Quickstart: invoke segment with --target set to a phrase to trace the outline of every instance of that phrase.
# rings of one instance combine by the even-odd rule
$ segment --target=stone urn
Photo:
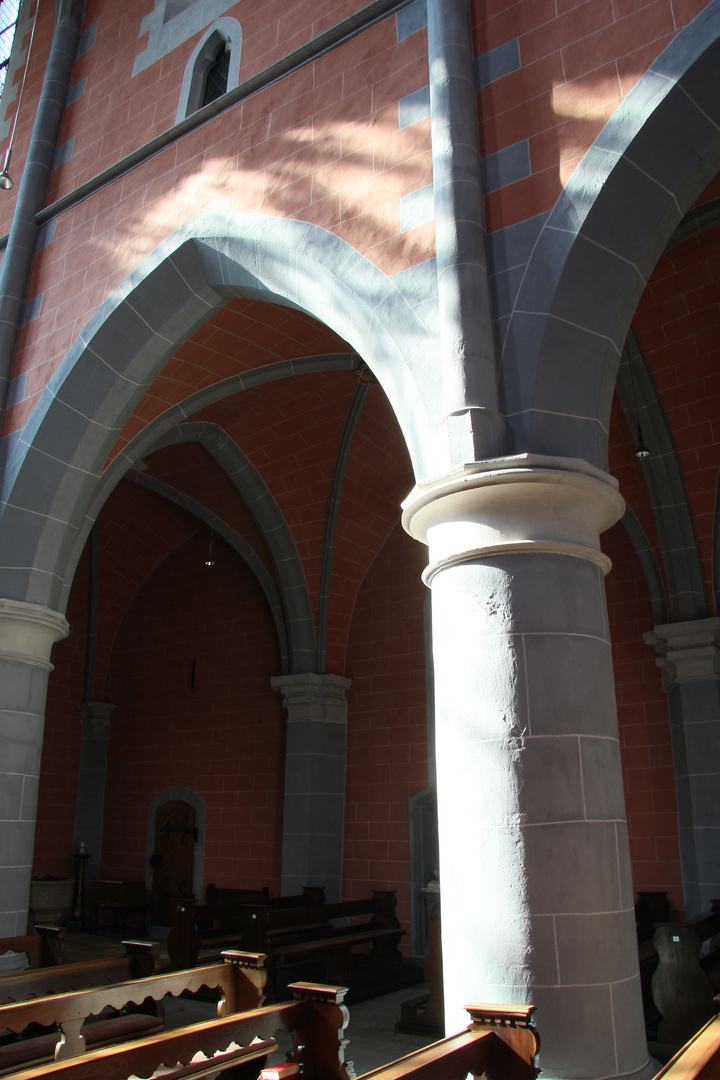
[[[39,877],[31,879],[30,889],[29,920],[31,924],[50,925],[63,925],[72,903],[74,884],[73,878]]]

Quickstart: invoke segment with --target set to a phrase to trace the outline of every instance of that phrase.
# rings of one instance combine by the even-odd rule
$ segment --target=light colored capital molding
[[[114,703],[110,703],[98,701],[86,701],[81,704],[83,738],[108,738],[109,732],[110,716],[115,707]]]
[[[677,683],[720,679],[720,617],[659,625],[643,635],[646,643],[658,653],[656,664],[663,672],[663,689],[667,690]]]
[[[0,659],[17,661],[45,668],[48,672],[54,669],[49,660],[53,644],[69,635],[70,627],[64,615],[52,609],[23,601],[0,599]]]
[[[422,577],[427,585],[439,571],[464,562],[502,555],[548,553],[576,557],[595,563],[607,574],[612,563],[600,550],[599,535],[623,516],[624,502],[613,477],[579,459],[524,454],[515,456],[467,464],[445,476],[418,485],[403,504],[402,524],[408,533],[430,547],[430,562]]]
[[[313,673],[271,677],[271,687],[282,694],[283,705],[287,711],[287,722],[314,720],[333,723],[347,723],[347,705],[345,694],[351,683],[350,679],[330,674],[320,675]]]

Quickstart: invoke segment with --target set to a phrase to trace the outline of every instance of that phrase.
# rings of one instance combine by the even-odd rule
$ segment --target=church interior
[[[136,882],[143,897],[133,931],[164,942],[183,898],[204,899],[206,887],[293,893],[323,885],[329,903],[393,891],[406,964],[422,964],[428,950],[428,885],[454,915],[442,924],[449,1035],[471,986],[475,1000],[538,1005],[537,1029],[548,1032],[547,1077],[646,1079],[649,1067],[634,950],[635,906],[660,899],[663,922],[684,926],[720,902],[720,118],[702,152],[693,144],[693,178],[662,187],[669,210],[648,209],[637,279],[608,300],[612,271],[572,283],[577,309],[533,308],[532,281],[568,282],[565,239],[542,242],[564,197],[578,211],[592,182],[572,189],[571,176],[593,177],[594,155],[623,104],[583,83],[586,111],[561,123],[551,140],[534,86],[554,57],[568,63],[605,5],[451,1],[470,14],[473,55],[492,57],[478,101],[480,157],[504,154],[500,132],[527,126],[531,172],[505,184],[485,168],[481,203],[486,352],[498,358],[494,409],[507,425],[507,438],[478,434],[473,409],[448,407],[451,364],[439,376],[405,326],[440,354],[449,303],[435,274],[441,257],[439,196],[432,214],[400,222],[440,178],[428,38],[442,39],[442,2],[296,3],[283,40],[264,41],[283,22],[278,2],[136,0],[120,16],[106,0],[58,0],[58,26],[76,22],[70,86],[54,153],[73,142],[30,216],[36,225],[22,297],[7,275],[22,206],[17,190],[0,191],[6,297],[0,310],[0,360],[6,364],[0,549],[0,619],[33,619],[34,604],[54,633],[43,662],[19,654],[0,625],[0,661],[47,673],[47,688],[8,691],[0,702],[0,738],[9,749],[0,884],[6,893],[2,933],[24,933],[33,887],[43,879],[74,882],[81,863],[86,927],[102,915],[102,886]],[[510,530],[443,562],[417,524],[417,491],[471,465],[616,479],[620,509],[597,528],[596,551],[548,494],[558,533],[521,542]],[[646,89],[659,56],[679,66],[692,44],[710,95],[720,4],[614,1],[606,64],[593,71],[593,87],[618,80],[622,102],[655,101]],[[542,862],[529,838],[521,884],[495,886],[489,822],[466,801],[442,822],[455,786],[460,794],[489,708],[513,730],[497,742],[518,766],[506,826],[532,838],[552,825],[556,855]],[[306,120],[327,104],[300,86],[309,61],[285,74],[275,65],[345,20],[368,18],[311,62],[373,86],[371,118],[353,127],[353,96],[342,136],[354,144],[342,171]],[[466,627],[458,585],[456,640],[438,614],[457,565],[488,564],[505,577],[514,643],[507,664]],[[16,178],[28,148],[54,30],[54,5],[23,0],[10,82],[21,81],[31,15],[39,22],[15,157]],[[190,124],[194,74],[216,33],[224,63],[216,111],[203,127]],[[477,731],[467,737],[467,764],[447,720],[449,687],[468,697],[467,655],[477,655]],[[519,903],[529,913],[488,962],[468,929]],[[608,311],[591,375],[572,336],[587,311]],[[535,340],[570,359],[552,375],[552,404],[530,372]],[[606,1055],[592,1041],[597,987],[608,988],[614,1045]],[[39,714],[37,764],[19,767],[17,716]],[[618,896],[588,830],[612,821]],[[291,233],[265,231],[308,221],[319,254],[312,274]],[[544,901],[553,875],[582,880],[589,899]],[[381,276],[395,293],[378,319],[366,301]],[[548,310],[568,336],[531,330],[521,321]],[[480,577],[462,585],[492,615],[495,595]],[[241,147],[224,94],[238,93],[247,140]],[[656,128],[627,137],[652,162],[658,145]],[[505,41],[520,42],[518,64],[492,74]],[[136,98],[101,71],[133,66]],[[493,790],[493,764],[476,774],[483,799],[503,803]],[[642,227],[612,208],[621,245]],[[14,811],[16,774],[37,805]],[[613,668],[580,651],[603,638]],[[174,138],[135,162],[131,156],[170,129]],[[167,89],[151,114],[140,109],[149,87]],[[523,594],[545,596],[524,628]],[[554,839],[577,818],[585,840]],[[562,930],[562,919],[622,919]],[[555,611],[573,610],[568,629],[553,630]],[[596,225],[574,224],[575,252]],[[599,954],[618,937],[613,971]],[[11,349],[3,328],[20,305]],[[542,583],[526,590],[520,559]],[[323,196],[310,199],[304,181],[310,171]],[[331,217],[350,190],[353,213]],[[255,130],[282,113],[285,128]],[[447,420],[468,413],[461,437]]]

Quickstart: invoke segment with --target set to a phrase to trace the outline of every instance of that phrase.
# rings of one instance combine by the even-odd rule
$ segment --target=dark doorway
[[[171,800],[162,804],[157,810],[155,820],[155,841],[151,863],[153,868],[151,908],[151,923],[161,926],[172,926],[172,904],[175,899],[193,896],[193,880],[195,851],[198,835],[195,809],[187,802],[180,800]]]

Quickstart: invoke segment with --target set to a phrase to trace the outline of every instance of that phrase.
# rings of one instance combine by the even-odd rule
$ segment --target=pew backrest
[[[535,1007],[519,1008],[483,1005],[467,1006],[472,1022],[466,1030],[362,1075],[357,1080],[461,1080],[471,1073],[489,1080],[534,1080],[538,1073],[535,1060],[539,1045],[539,1037],[529,1021]],[[306,1073],[297,1061],[263,1068],[260,1080],[290,1080]]]
[[[720,1016],[715,1016],[704,1025],[698,1032],[656,1075],[655,1080],[709,1080],[718,1080],[720,1076]],[[720,995],[714,999],[716,1007],[720,1011]]]
[[[64,928],[36,925],[34,934],[0,938],[0,955],[9,951],[27,954],[30,969],[56,965],[61,963],[64,950]]]
[[[276,1049],[274,1034],[279,1030],[293,1036],[298,1062],[308,1080],[315,1077],[325,1080],[349,1080],[343,1057],[345,1042],[343,1036],[348,1011],[341,1005],[345,988],[297,984],[293,989],[294,1001],[237,1013],[114,1046],[88,1052],[71,1059],[61,1059],[46,1065],[13,1072],[12,1080],[124,1080],[130,1075],[150,1077],[160,1070],[163,1080],[176,1080],[213,1074],[221,1068],[264,1057]]]
[[[38,1040],[30,1039],[0,1047],[0,1071],[18,1067],[18,1063],[39,1060],[72,1058],[85,1053],[87,1041],[109,1043],[161,1028],[163,1023],[147,1019],[147,1014],[157,1018],[159,1010],[151,1004],[159,1002],[167,995],[175,997],[186,991],[195,992],[203,988],[220,990],[218,1014],[223,1017],[256,1008],[261,1004],[266,977],[263,965],[264,956],[229,952],[224,955],[222,963],[185,971],[147,977],[102,987],[49,995],[41,998],[0,1006],[0,1028],[19,1035],[32,1024],[45,1028],[57,1026],[57,1036],[42,1035]],[[123,1015],[93,1023],[89,1019],[100,1016],[105,1010],[123,1011],[134,1006],[141,1008],[136,1017]]]
[[[98,987],[114,983],[150,976],[160,971],[161,961],[156,947],[152,942],[124,941],[125,955],[31,970],[0,978],[0,1005],[91,987]]]

